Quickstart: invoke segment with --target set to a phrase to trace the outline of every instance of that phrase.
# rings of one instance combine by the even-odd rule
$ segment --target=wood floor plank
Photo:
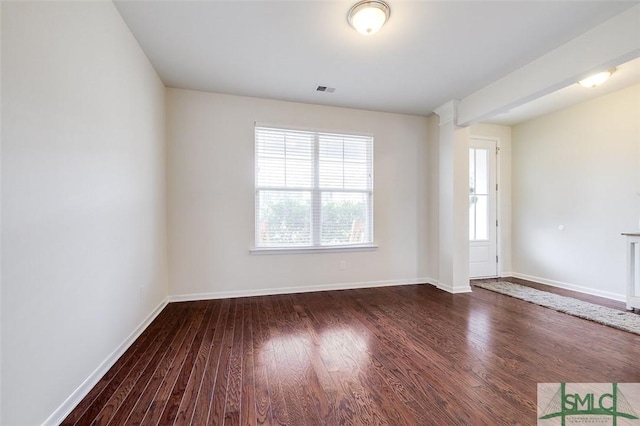
[[[267,338],[261,324],[259,309],[259,299],[255,298],[251,302],[253,341],[252,349],[253,353],[254,369],[254,394],[256,417],[256,423],[259,425],[270,425],[274,424],[271,405],[270,388],[270,382],[268,376],[267,367],[270,361],[271,353],[267,347]],[[272,388],[276,383],[271,383]]]
[[[189,425],[194,414],[198,393],[202,385],[211,352],[216,330],[217,330],[221,321],[223,305],[220,303],[212,304],[213,309],[207,323],[205,325],[205,334],[198,351],[188,383],[181,396],[181,401],[174,424],[179,425]]]
[[[244,312],[245,304],[241,300],[237,300],[236,314],[234,320],[234,334],[229,358],[228,377],[224,410],[224,423],[229,424],[236,425],[240,424],[240,418],[243,368],[243,347],[244,341],[243,337],[244,327]]]
[[[230,373],[229,367],[233,346],[233,342],[235,331],[235,320],[237,308],[237,299],[231,300],[222,342],[217,374],[215,384],[212,390],[210,404],[208,412],[208,418],[205,424],[220,425],[224,423],[225,406]]]
[[[205,366],[202,379],[196,397],[195,406],[189,424],[198,425],[203,425],[207,424],[210,408],[210,404],[213,398],[213,394],[219,371],[219,364],[222,351],[222,344],[227,327],[231,304],[230,300],[221,301],[221,310],[219,319],[215,329],[213,339],[211,343],[210,351],[206,366]]]
[[[434,336],[436,331],[418,326],[426,321],[415,320],[423,314],[419,312],[408,312],[404,306],[398,309],[392,309],[396,302],[390,295],[387,304],[380,304],[373,308],[379,317],[385,321],[393,319],[393,326],[402,325],[398,329],[402,339],[413,344],[418,343],[422,346],[430,346],[438,349],[431,352],[430,363],[441,370],[431,380],[436,387],[440,388],[444,386],[442,380],[438,381],[438,377],[445,377],[445,371],[456,368],[464,368],[465,364],[470,358],[465,351],[454,350],[465,340],[469,342],[469,334],[466,327],[452,328],[445,341],[440,340],[436,341],[430,340],[429,337]],[[462,380],[457,387],[469,388],[470,396],[482,390],[475,389],[474,384],[481,382],[482,378],[488,374],[492,374],[492,383],[498,387],[502,395],[506,397],[512,394],[510,384],[501,379],[503,371],[499,368],[487,373],[481,368],[480,374],[473,368],[469,368],[465,375],[461,375]],[[404,345],[412,350],[416,345]],[[413,357],[422,356],[418,350]],[[463,405],[462,410],[468,410]],[[423,377],[426,372],[420,373]],[[438,356],[434,360],[433,356]]]
[[[310,343],[306,347],[306,356],[308,359],[308,364],[306,374],[306,380],[312,380],[315,387],[322,391],[317,391],[317,410],[323,424],[337,424],[337,420],[336,416],[337,406],[336,398],[337,394],[337,386],[331,378],[322,360],[321,353],[323,346],[322,338],[319,334],[319,329],[316,328],[319,324],[313,321],[313,319],[303,303],[296,302],[297,298],[291,297],[292,304],[293,308],[296,313],[296,319],[300,326],[305,328]]]
[[[415,410],[410,403],[415,403],[415,399],[411,397],[399,378],[387,367],[393,364],[379,351],[373,350],[367,345],[354,345],[353,350],[359,351],[361,355],[369,358],[368,368],[376,373],[362,374],[362,381],[367,383],[367,388],[377,390],[372,395],[387,417],[395,424],[427,424],[435,419],[424,416],[423,410]],[[363,324],[351,316],[350,326],[368,341],[373,337]]]
[[[175,337],[184,325],[189,319],[190,312],[186,309],[184,309],[179,319],[165,328],[161,329],[158,334],[158,338],[145,350],[132,368],[125,372],[127,375],[117,385],[111,386],[106,390],[78,420],[76,424],[80,425],[95,424],[107,424],[115,412],[119,409],[120,405],[126,398],[130,391],[135,388],[139,380],[148,370],[156,367],[156,363],[164,354],[168,345]]]
[[[310,367],[306,347],[311,345],[311,339],[306,332],[305,328],[301,325],[291,301],[287,295],[283,295],[278,298],[276,313],[283,320],[282,324],[283,340],[286,350],[283,359],[288,365],[289,376],[293,385],[293,390],[298,396],[304,418],[312,424],[321,424],[319,409],[325,399],[316,374]]]
[[[640,336],[618,330],[479,288],[468,294],[449,294],[427,285],[408,286],[175,303],[169,304],[62,423],[66,425],[112,424],[207,425],[332,425],[336,424],[407,425],[536,425],[537,382],[640,382],[640,367],[636,361],[640,348]]]
[[[284,318],[278,316],[277,311],[277,300],[280,296],[267,298],[265,305],[267,310],[268,326],[270,333],[270,340],[272,355],[272,360],[271,369],[280,384],[289,419],[292,424],[303,424],[304,420],[304,409],[300,401],[300,397],[296,391],[296,377],[290,373],[291,367],[287,355],[289,350],[287,338],[283,331],[285,326]]]
[[[332,413],[335,423],[349,423],[359,420],[369,424],[380,423],[377,405],[359,383],[360,367],[357,361],[353,361],[351,352],[352,348],[348,347],[348,342],[344,342],[351,337],[345,335],[344,331],[345,325],[339,320],[333,312],[334,310],[329,308],[320,310],[308,315],[314,319],[314,323],[320,325],[323,334],[322,343],[324,347],[321,357],[326,364],[333,367],[328,372],[328,378],[333,384],[332,388],[335,392],[332,404],[335,408]],[[327,299],[326,306],[335,306],[326,293],[321,296]]]
[[[184,395],[198,356],[200,352],[200,347],[207,332],[207,327],[214,313],[213,306],[207,303],[207,310],[205,311],[202,319],[194,324],[195,335],[189,347],[185,346],[186,351],[186,355],[170,393],[166,404],[158,422],[159,425],[169,425],[175,422],[179,407]]]
[[[472,337],[468,327],[457,321],[458,326],[452,329],[447,342],[438,342],[443,349],[440,355],[451,362],[447,368],[458,368],[466,373],[460,376],[461,380],[459,387],[467,388],[469,397],[479,397],[487,391],[482,386],[488,376],[492,376],[491,385],[498,388],[502,397],[510,397],[512,388],[510,384],[503,380],[503,368],[495,368],[496,364],[491,362],[485,363],[477,363],[475,354],[457,349],[466,341],[466,349],[474,347],[469,344]],[[414,339],[435,334],[435,330],[416,329],[415,323],[409,323],[410,317],[401,311],[394,316],[396,320],[403,325],[403,329],[407,334],[407,338]],[[506,406],[504,410],[506,415],[513,417],[516,413],[509,412],[510,406]],[[414,312],[410,319],[419,318],[420,312]],[[461,409],[468,413],[468,407],[463,402]],[[531,404],[530,408],[535,409],[534,401],[526,401]],[[487,372],[485,365],[491,366],[491,370]],[[467,368],[467,362],[471,362],[471,367]],[[485,359],[493,355],[485,354]],[[434,344],[433,342],[423,344]],[[438,383],[437,387],[442,386]],[[441,371],[438,376],[442,375]]]
[[[243,331],[243,363],[242,367],[243,373],[241,387],[241,401],[240,424],[245,425],[257,425],[256,413],[254,369],[253,328],[253,316],[251,306],[251,300],[247,298],[240,300],[243,307],[244,316]]]
[[[347,372],[341,372],[341,377],[351,374],[351,379],[348,383],[348,394],[351,395],[357,418],[362,419],[369,424],[384,424],[393,419],[399,419],[403,417],[399,412],[389,405],[387,401],[380,396],[381,389],[369,386],[370,381],[380,384],[372,371],[372,359],[367,349],[370,333],[357,327],[357,323],[349,323],[348,327],[342,327],[339,331],[339,337],[336,342],[337,353],[343,358],[347,365]],[[340,319],[337,312],[329,311],[336,321],[343,319],[345,312],[341,312]],[[340,295],[333,293],[325,293],[327,297],[335,302]],[[404,421],[403,424],[411,424]]]
[[[379,348],[380,352],[393,367],[405,386],[413,391],[415,400],[422,409],[427,411],[440,424],[464,424],[469,421],[468,416],[447,407],[447,397],[464,387],[458,382],[459,376],[449,373],[456,370],[449,365],[449,361],[440,355],[437,346],[431,347],[430,351],[424,353],[415,347],[412,341],[403,336],[401,328],[395,328],[393,322],[376,312],[375,308],[376,304],[360,305],[358,309],[354,309],[350,311],[363,322],[376,337],[380,344]],[[390,327],[394,332],[389,332]],[[448,398],[454,401],[456,398]]]
[[[191,316],[168,346],[161,357],[159,352],[139,378],[136,386],[127,396],[109,422],[112,425],[123,425],[129,417],[138,417],[146,419],[151,409],[160,405],[167,398],[163,398],[162,385],[168,380],[172,380],[175,363],[180,361],[180,354],[193,338],[192,330],[196,329],[207,305],[199,304],[195,314]],[[139,416],[143,411],[147,411],[143,416]],[[137,404],[137,409],[132,411]],[[150,410],[145,410],[148,406]],[[147,424],[152,423],[147,420]],[[138,420],[133,422],[137,424]]]
[[[356,420],[356,401],[354,396],[346,392],[341,382],[343,377],[340,373],[348,370],[342,357],[337,355],[336,337],[334,330],[337,325],[329,318],[325,314],[329,308],[324,308],[323,302],[324,294],[315,301],[319,304],[320,309],[305,311],[315,332],[311,334],[319,336],[315,339],[318,349],[317,361],[313,365],[321,378],[329,406],[326,418],[332,420],[326,424],[352,424]]]
[[[274,357],[273,343],[272,338],[277,338],[277,336],[272,336],[269,321],[269,311],[266,306],[271,297],[265,297],[260,299],[260,303],[258,303],[260,339],[262,343],[260,351],[262,360],[266,366],[269,387],[270,409],[273,423],[279,425],[285,425],[290,424],[288,409],[285,400],[284,392],[279,370]]]

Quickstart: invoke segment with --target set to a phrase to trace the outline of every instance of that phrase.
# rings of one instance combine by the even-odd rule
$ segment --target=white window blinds
[[[371,244],[373,240],[372,206],[373,198],[373,138],[369,136],[347,135],[263,127],[255,127],[255,183],[256,187],[255,244],[257,248],[286,248],[346,246]]]

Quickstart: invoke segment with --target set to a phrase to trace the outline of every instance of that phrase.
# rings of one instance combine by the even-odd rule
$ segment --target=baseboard
[[[547,285],[555,287],[601,297],[622,302],[626,301],[626,296],[623,294],[619,294],[595,289],[578,285],[552,280],[515,272],[508,273],[510,274],[504,273],[500,276],[505,277],[512,277]]]
[[[459,287],[455,287],[436,281],[434,284],[438,289],[454,294],[468,293],[472,292],[472,289],[470,285]]]
[[[56,425],[60,424],[82,400],[116,362],[151,323],[155,319],[168,303],[166,297],[143,321],[87,378],[43,423],[42,426]]]
[[[197,293],[178,295],[173,295],[168,297],[168,302],[176,302],[219,299],[260,296],[271,295],[300,293],[324,291],[357,289],[405,285],[426,284],[435,285],[435,280],[428,278],[414,278],[410,279],[379,281],[332,284],[289,287],[263,289]]]

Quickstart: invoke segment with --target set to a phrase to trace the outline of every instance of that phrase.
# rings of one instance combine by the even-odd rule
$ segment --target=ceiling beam
[[[636,5],[539,58],[461,100],[458,109],[458,126],[465,126],[482,121],[572,84],[592,73],[616,66],[640,56],[640,5]]]

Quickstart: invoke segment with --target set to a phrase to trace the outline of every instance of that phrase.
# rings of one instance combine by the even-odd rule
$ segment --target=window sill
[[[320,253],[347,252],[370,251],[374,251],[378,249],[378,246],[373,244],[365,244],[367,245],[347,246],[336,246],[314,247],[275,248],[252,248],[248,251],[253,255],[288,254],[297,254]]]

